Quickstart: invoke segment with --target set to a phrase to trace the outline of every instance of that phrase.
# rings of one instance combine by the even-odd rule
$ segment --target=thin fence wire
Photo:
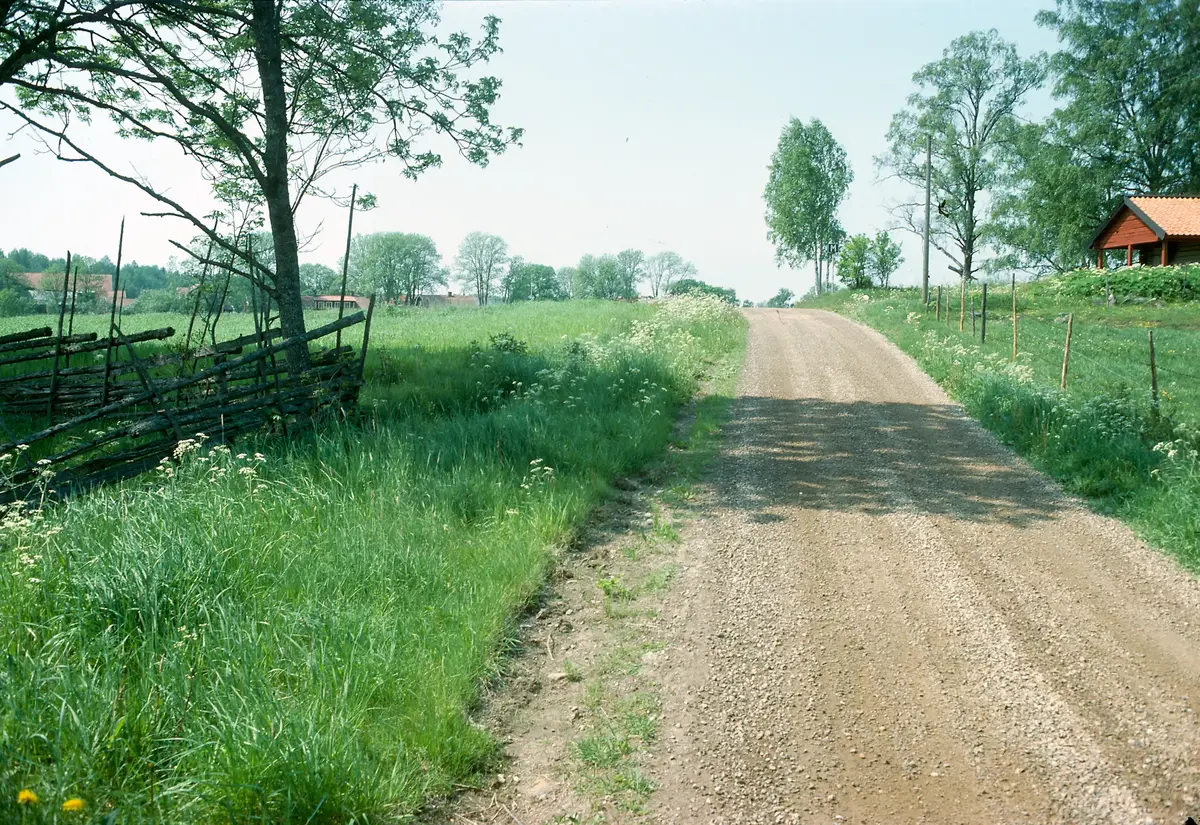
[[[1077,317],[1073,324],[1068,371],[1068,388],[1090,385],[1102,387],[1114,385],[1144,393],[1147,401],[1151,400],[1152,375],[1147,327],[1122,327],[1084,321]],[[1046,383],[1057,386],[1061,373],[1067,328],[1064,315],[1055,320],[1018,312],[1018,352]],[[1155,335],[1155,365],[1160,391],[1164,385],[1190,384],[1200,391],[1200,374],[1184,367],[1190,352],[1187,332],[1166,328],[1153,328]],[[947,333],[970,338],[984,353],[1011,353],[1012,335],[1011,292],[996,291],[989,295],[989,306],[995,301],[998,309],[987,311],[988,338],[982,342],[978,333],[981,323],[960,332],[956,323],[947,324]],[[1200,416],[1197,405],[1171,401],[1169,396],[1158,400],[1190,418]],[[968,303],[968,314],[978,318],[983,314],[977,293]],[[1021,329],[1032,329],[1035,333],[1025,338],[1020,336]],[[957,317],[958,307],[952,301],[948,308]]]

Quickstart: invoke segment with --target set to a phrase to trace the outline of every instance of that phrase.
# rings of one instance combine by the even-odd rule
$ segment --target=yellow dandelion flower
[[[80,798],[76,797],[65,800],[62,804],[62,810],[65,812],[78,812],[83,810],[85,806],[85,802]]]
[[[40,800],[36,793],[29,789],[21,789],[17,795],[17,805],[34,805],[39,804]]]

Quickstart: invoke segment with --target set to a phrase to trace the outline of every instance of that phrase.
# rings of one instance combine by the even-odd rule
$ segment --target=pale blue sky
[[[1055,48],[1054,37],[1033,24],[1034,14],[1053,0],[675,0],[461,0],[444,5],[443,27],[473,29],[488,12],[501,17],[501,54],[488,69],[505,83],[495,121],[526,128],[525,141],[481,171],[454,156],[415,183],[402,178],[398,164],[373,165],[344,180],[379,196],[379,208],[356,218],[356,231],[417,231],[433,237],[448,263],[463,235],[476,229],[504,236],[512,253],[557,267],[572,264],[584,253],[673,249],[695,263],[703,280],[737,289],[739,296],[762,301],[784,285],[800,293],[812,284],[811,270],[777,269],[765,232],[761,195],[770,154],[788,117],[821,118],[846,148],[857,178],[841,214],[849,232],[871,232],[889,226],[886,204],[904,191],[877,181],[872,158],[883,150],[887,124],[912,90],[911,74],[939,54],[954,37],[974,29],[996,28],[1025,54]],[[144,196],[82,164],[64,164],[36,154],[33,142],[21,135],[0,141],[0,157],[21,150],[22,160],[0,170],[0,250],[22,245],[48,253],[115,254],[118,220],[127,215],[126,259],[163,263],[173,252],[166,239],[191,237],[185,226],[137,215],[153,206]],[[96,135],[94,142],[127,169],[130,164],[189,203],[204,203],[205,185],[170,149]],[[299,216],[304,230],[323,229],[301,259],[335,264],[344,242],[344,215],[323,203],[310,201]],[[917,283],[921,250],[915,238],[904,237],[905,257],[896,282]],[[933,281],[950,282],[944,261],[934,261]],[[0,119],[5,135],[16,125]]]

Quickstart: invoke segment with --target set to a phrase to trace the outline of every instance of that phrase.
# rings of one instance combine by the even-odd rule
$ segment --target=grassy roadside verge
[[[671,436],[674,418],[714,365],[744,341],[744,319],[716,302],[686,298],[657,308],[603,303],[548,305],[444,314],[401,313],[378,320],[363,421],[326,427],[302,444],[246,446],[243,453],[187,445],[156,479],[109,488],[33,515],[10,512],[2,525],[0,593],[0,810],[13,811],[19,789],[32,789],[42,801],[19,809],[27,822],[63,821],[62,801],[83,799],[80,822],[118,810],[121,822],[395,822],[488,763],[497,745],[468,718],[482,682],[492,674],[515,613],[539,590],[553,547],[569,541],[617,476],[632,474],[659,455]]]
[[[732,351],[714,373],[702,396],[689,407],[666,456],[646,471],[650,483],[660,488],[641,503],[651,516],[643,529],[624,538],[614,556],[592,575],[599,598],[600,652],[589,664],[569,666],[567,677],[584,683],[578,734],[569,744],[565,774],[589,808],[555,822],[598,825],[616,815],[623,821],[647,815],[656,784],[647,767],[658,741],[664,689],[653,666],[669,643],[660,622],[662,603],[680,567],[678,551],[682,530],[699,495],[703,476],[721,447],[723,429],[728,421],[745,351],[744,346]]]
[[[987,345],[972,336],[969,318],[964,333],[959,333],[956,295],[949,327],[925,313],[916,290],[834,293],[803,305],[839,312],[877,329],[911,357],[984,425],[1071,492],[1083,496],[1098,510],[1122,519],[1147,540],[1171,553],[1190,569],[1200,571],[1200,382],[1189,377],[1189,358],[1200,349],[1200,311],[1193,305],[1122,310],[1110,322],[1087,301],[1081,310],[1089,325],[1077,328],[1067,389],[1059,390],[1064,326],[1054,321],[1073,305],[1039,295],[1042,285],[1018,291],[1020,356],[1011,361],[1011,326],[1002,311],[989,316]],[[1145,326],[1161,326],[1158,349],[1165,353],[1163,397],[1158,411],[1150,403]],[[997,290],[1007,302],[1007,291]]]

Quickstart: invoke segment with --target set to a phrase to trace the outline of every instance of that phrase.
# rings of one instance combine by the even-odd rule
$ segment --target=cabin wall
[[[1106,249],[1126,248],[1130,245],[1137,245],[1157,242],[1157,235],[1129,210],[1125,209],[1118,217],[1114,219],[1108,230],[1099,240],[1097,246]]]
[[[1173,265],[1190,264],[1200,264],[1200,239],[1190,239],[1178,241],[1172,241],[1168,247],[1169,263]]]

